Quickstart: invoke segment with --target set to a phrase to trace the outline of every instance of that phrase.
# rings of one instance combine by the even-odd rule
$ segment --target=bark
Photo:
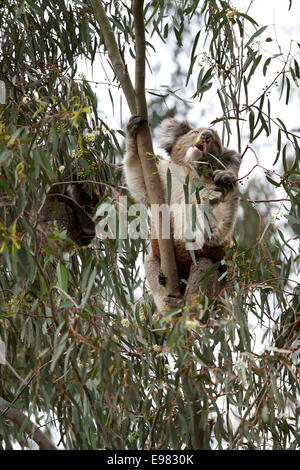
[[[114,71],[121,85],[123,91],[130,110],[132,114],[136,114],[136,105],[135,94],[133,86],[125,64],[124,63],[120,54],[116,40],[112,29],[101,0],[91,0],[91,4],[97,21],[101,29],[108,54]]]
[[[134,19],[136,48],[136,58],[135,83],[137,110],[138,114],[141,115],[147,119],[147,106],[145,92],[145,39],[144,16],[143,12],[144,0],[133,0],[132,6]],[[141,131],[137,136],[139,153],[141,160],[145,182],[149,199],[152,204],[164,204],[165,202],[159,177],[156,173],[155,161],[150,132],[148,125],[144,125]],[[158,241],[159,245],[162,271],[166,277],[167,281],[166,287],[167,293],[174,293],[179,292],[179,280],[174,248],[173,239],[163,239],[159,236]],[[159,230],[155,231],[160,234]]]
[[[143,7],[145,1],[141,0],[134,0],[132,6],[134,18],[136,45],[136,58],[135,91],[132,85],[126,66],[123,62],[111,27],[101,0],[91,0],[95,16],[99,24],[110,59],[115,73],[122,87],[130,110],[132,114],[137,113],[148,119],[147,106],[145,94],[145,37]],[[165,202],[159,175],[157,174],[151,136],[149,127],[146,122],[139,131],[137,137],[138,151],[142,166],[145,183],[150,204],[164,204]],[[167,293],[179,292],[178,274],[172,239],[158,239],[161,256],[161,267],[167,279]]]
[[[144,4],[144,0],[132,0],[132,7],[134,18],[136,49],[135,90],[131,84],[127,69],[121,58],[110,24],[100,0],[90,0],[97,20],[100,26],[112,65],[116,75],[119,80],[125,95],[130,110],[132,114],[137,113],[148,120],[147,104],[145,94],[145,34],[143,8]],[[150,204],[164,204],[165,202],[160,180],[156,170],[152,141],[149,127],[146,122],[141,128],[137,136],[138,151],[142,166],[145,183]],[[173,239],[158,239],[162,270],[167,279],[167,284],[166,289],[167,293],[174,293],[179,292],[178,270],[175,257]],[[192,445],[194,449],[204,449],[204,435],[200,425],[200,416],[195,412],[195,419],[194,432],[192,438]],[[209,288],[218,293],[221,288],[220,283],[214,278],[210,283]],[[211,260],[203,259],[203,270],[207,264],[211,265]],[[191,288],[188,292],[191,299],[194,292]],[[206,287],[202,289],[206,291]],[[157,233],[159,236],[159,229]]]

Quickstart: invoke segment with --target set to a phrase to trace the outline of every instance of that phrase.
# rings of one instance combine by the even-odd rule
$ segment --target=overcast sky
[[[277,37],[284,53],[288,52],[291,38],[300,42],[299,32],[300,28],[300,0],[293,0],[291,10],[288,12],[289,0],[241,0],[237,0],[231,4],[242,12],[246,12],[251,2],[249,14],[259,23],[259,27],[269,25],[267,29],[259,39],[261,43],[261,49],[274,54],[279,52],[275,38]],[[155,35],[150,40],[156,49],[156,53],[149,49],[150,61],[152,66],[158,61],[160,65],[159,70],[152,75],[147,70],[146,81],[146,87],[159,90],[162,85],[171,85],[171,75],[177,71],[170,53],[170,47],[175,39],[175,35],[171,35],[169,43],[165,44]],[[129,117],[129,112],[125,100],[122,98],[122,114],[118,105],[118,100],[115,100],[115,106],[113,112],[107,89],[100,86],[96,90],[99,100],[99,109],[109,125],[117,128],[124,125]],[[196,98],[191,104],[193,125],[196,125],[197,108],[205,109],[205,116],[201,111],[201,119],[205,119],[198,125],[207,125],[220,115],[221,109],[216,93],[216,86],[204,94],[201,105]],[[283,101],[279,102],[278,97],[278,90],[273,87],[270,97],[274,115],[282,115],[288,127],[293,127],[294,119],[299,113],[298,99],[294,108],[292,100],[287,108]],[[262,75],[255,81],[251,82],[250,91],[256,98],[263,86],[271,81],[272,74],[283,63],[280,58],[271,62],[266,79]],[[182,88],[177,93],[188,101],[194,92],[199,69],[195,65],[193,79],[190,87],[185,88],[183,80]],[[187,71],[189,66],[191,46],[184,45],[180,58],[183,70]],[[93,80],[103,81],[103,75],[101,67],[95,65],[93,73],[84,71]],[[134,79],[134,64],[129,56],[127,64],[133,81]],[[180,103],[174,98],[169,98],[166,102],[168,106],[177,105],[180,109]],[[199,40],[197,51],[200,55],[205,49]],[[196,21],[191,21],[191,27],[195,29],[195,35],[198,30],[198,25]],[[251,26],[247,29],[250,36],[255,31]],[[294,42],[293,47],[293,52],[299,51],[297,46]],[[274,38],[272,42],[264,42],[267,37]],[[116,88],[112,88],[112,93],[116,94]],[[295,92],[299,95],[298,88]],[[234,135],[232,145],[234,145]],[[220,132],[221,124],[218,129]]]
[[[299,56],[298,47],[295,41],[300,42],[300,0],[293,0],[291,10],[288,10],[289,0],[237,0],[232,2],[232,6],[245,13],[251,3],[248,14],[256,20],[260,27],[268,25],[267,29],[259,38],[261,51],[266,51],[267,55],[259,67],[261,71],[264,62],[269,55],[278,53],[277,39],[285,55],[289,51],[292,38],[294,40],[291,51]],[[151,66],[158,62],[160,66],[152,76],[148,69],[146,77],[146,87],[153,89],[161,90],[161,85],[171,85],[172,74],[176,73],[176,68],[169,50],[175,40],[175,35],[170,35],[168,44],[163,44],[156,34],[152,36],[151,42],[156,49],[156,53],[149,49]],[[191,101],[190,110],[187,116],[176,115],[177,118],[189,119],[193,125],[202,126],[207,126],[217,117],[221,115],[222,111],[217,94],[217,83],[209,91],[205,93],[201,102],[196,99]],[[281,117],[289,129],[299,125],[299,89],[295,87],[293,80],[291,80],[292,96],[287,107],[284,99],[279,101],[278,87],[272,87],[270,97],[272,108],[271,112],[274,117]],[[115,99],[115,106],[113,112],[107,88],[100,85],[96,90],[99,101],[99,110],[109,126],[117,128],[124,127],[130,115],[126,102],[119,94],[122,101],[122,112],[120,112],[119,99]],[[277,129],[268,139],[263,132],[252,145],[260,159],[265,165],[271,169],[276,149]],[[258,97],[262,93],[262,88],[271,82],[275,76],[277,71],[282,68],[283,59],[279,58],[272,61],[268,69],[267,77],[263,77],[258,68],[256,78],[250,82],[249,93],[249,99]],[[181,89],[177,92],[182,98],[189,100],[195,91],[199,67],[196,60],[193,77],[187,89],[184,85],[184,77]],[[182,65],[183,70],[187,72],[190,62],[190,56],[192,44],[185,44],[178,59]],[[241,175],[246,174],[255,162],[254,154],[248,153],[242,164]],[[101,67],[95,65],[93,73],[85,71],[90,79],[101,81],[104,79]],[[243,144],[243,151],[249,142],[249,129],[247,120],[242,128]],[[166,104],[170,107],[175,105],[179,113],[181,104],[173,97],[166,99]],[[134,81],[134,63],[129,56],[127,64],[131,76]],[[233,133],[230,140],[230,148],[236,148],[237,141],[233,126]],[[205,49],[200,39],[197,49],[200,58]],[[256,31],[253,26],[248,24],[246,33],[250,36]],[[199,28],[196,18],[191,23],[190,27],[195,29],[195,35]],[[263,173],[258,169],[252,177],[260,177]],[[216,128],[220,133],[222,130],[222,124],[218,124]],[[118,89],[112,88],[112,92],[115,97]],[[274,40],[270,42],[264,41],[268,36]],[[155,149],[162,155],[161,149]]]
[[[248,14],[256,20],[260,27],[267,25],[269,26],[259,38],[261,52],[265,51],[266,55],[257,71],[256,78],[250,82],[249,92],[250,96],[256,99],[261,93],[264,86],[271,83],[278,71],[282,69],[283,61],[281,57],[272,61],[268,69],[267,77],[263,77],[262,70],[263,63],[270,55],[278,53],[278,42],[284,55],[289,52],[292,39],[292,53],[299,56],[299,49],[296,41],[300,43],[300,0],[293,0],[291,10],[288,10],[289,0],[237,0],[232,2],[232,6],[245,13],[251,3]],[[191,101],[190,110],[187,116],[179,116],[180,104],[174,97],[167,98],[166,102],[169,107],[176,105],[177,111],[177,118],[188,119],[193,125],[202,126],[207,126],[217,117],[221,115],[222,111],[217,94],[217,83],[209,91],[205,93],[201,102],[197,99],[191,100],[191,95],[195,92],[199,67],[196,60],[193,79],[187,89],[184,85],[185,79],[182,79],[182,86],[178,93],[182,98]],[[175,40],[175,36],[170,34],[169,43],[165,44],[154,34],[151,41],[157,52],[147,51],[150,55],[149,60],[152,66],[157,62],[161,63],[159,69],[152,76],[147,69],[146,82],[146,87],[159,90],[162,85],[171,85],[172,73],[176,73],[176,68],[170,50]],[[285,98],[280,101],[278,87],[272,87],[270,96],[272,117],[281,117],[289,130],[299,126],[299,110],[300,92],[291,79],[291,96],[289,104],[285,106]],[[119,99],[115,99],[115,106],[113,111],[107,87],[101,85],[95,90],[98,96],[100,114],[107,122],[109,126],[117,128],[124,127],[130,115],[126,102],[123,98],[122,112],[120,112]],[[268,138],[263,132],[251,145],[259,158],[259,162],[266,168],[273,169],[273,164],[277,151],[277,128]],[[178,58],[183,69],[186,73],[190,64],[190,57],[192,44],[185,44]],[[243,160],[240,172],[240,177],[248,173],[256,162],[254,154],[249,150]],[[105,79],[101,66],[96,63],[93,72],[84,70],[88,77],[101,82]],[[257,168],[250,176],[249,181],[261,180],[265,186],[265,176],[262,169]],[[247,119],[242,130],[243,143],[242,152],[249,142],[249,128]],[[237,148],[237,139],[235,133],[235,126],[232,125],[233,133],[230,140],[230,148]],[[134,80],[134,62],[128,57],[128,67],[132,80]],[[281,204],[268,204],[271,218],[279,208]],[[199,41],[197,52],[200,58],[206,47]],[[246,33],[250,37],[255,31],[254,27],[248,23]],[[199,28],[196,17],[190,26],[197,32]],[[282,189],[276,189],[276,199],[284,196]],[[163,155],[161,151],[154,140],[155,151]],[[115,87],[110,90],[114,97],[118,95]],[[222,128],[221,123],[215,127],[221,134]],[[242,188],[244,192],[247,188],[247,180]],[[281,171],[279,161],[275,169]],[[272,42],[264,41],[269,37],[273,38]],[[275,190],[270,184],[270,191]]]

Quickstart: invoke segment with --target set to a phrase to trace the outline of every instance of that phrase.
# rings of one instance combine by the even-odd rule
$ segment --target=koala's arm
[[[129,121],[126,128],[126,153],[124,159],[124,172],[127,186],[134,200],[137,202],[149,205],[145,183],[141,164],[138,152],[136,136],[139,126],[146,120],[139,116],[132,116]]]
[[[227,192],[227,193],[222,201],[217,204],[215,208],[214,207],[212,211],[214,216],[209,217],[209,221],[211,233],[210,237],[206,231],[204,238],[207,246],[223,246],[226,242],[230,241],[231,237],[236,221],[238,208],[239,198],[237,192],[232,189]]]
[[[232,189],[232,186],[238,178],[238,174],[241,161],[241,155],[236,151],[225,148],[223,154],[220,158],[220,161],[217,162],[217,168],[213,174],[213,179],[216,186],[226,187],[231,186],[229,189]]]
[[[213,210],[213,217],[209,217],[209,221],[211,230],[211,234],[210,238],[206,232],[205,236],[205,241],[208,246],[215,246],[222,245],[230,240],[236,221],[238,208],[239,198],[238,194],[235,189],[235,185],[238,175],[241,159],[240,154],[234,150],[224,149],[224,152],[218,164],[218,168],[213,172],[213,178],[215,185],[224,189],[223,197]]]

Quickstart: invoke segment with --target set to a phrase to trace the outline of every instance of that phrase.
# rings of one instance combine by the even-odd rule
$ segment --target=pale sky
[[[278,53],[277,38],[284,54],[288,53],[293,38],[292,52],[299,55],[299,49],[295,41],[300,42],[300,0],[293,0],[291,10],[288,12],[289,0],[237,0],[232,2],[232,6],[245,13],[251,3],[248,14],[256,20],[260,28],[268,24],[268,27],[262,35],[257,38],[260,42],[260,49],[272,54]],[[175,39],[174,35],[170,36],[169,44],[165,44],[154,34],[150,41],[156,49],[155,53],[150,48],[150,61],[152,66],[158,61],[160,65],[159,71],[152,75],[147,70],[146,81],[146,87],[162,91],[161,85],[171,85],[171,76],[176,70],[170,52],[170,46]],[[216,91],[218,83],[205,93],[201,102],[195,99],[191,102],[191,107],[187,116],[176,115],[176,117],[190,120],[193,125],[202,126],[207,126],[217,117],[221,115],[222,111]],[[287,107],[284,99],[279,101],[278,87],[272,87],[270,97],[272,108],[271,112],[274,117],[280,117],[286,124],[289,130],[299,123],[299,90],[291,79],[291,92],[297,99],[291,99]],[[115,108],[113,112],[108,92],[105,86],[100,85],[96,90],[99,100],[99,110],[109,126],[117,128],[124,127],[130,115],[125,99],[122,99],[122,111],[120,112],[119,99],[115,99]],[[268,139],[263,132],[252,145],[260,160],[271,169],[276,149],[277,129]],[[267,77],[263,77],[262,72],[256,76],[256,80],[250,81],[249,94],[249,101],[252,97],[256,98],[262,93],[262,88],[271,82],[275,76],[277,71],[282,69],[282,57],[272,61],[268,69]],[[195,91],[199,67],[196,60],[193,76],[187,89],[184,85],[184,77],[181,89],[176,93],[184,99],[189,100]],[[178,59],[182,65],[183,70],[187,72],[190,62],[190,47],[184,45]],[[248,152],[242,163],[240,175],[246,174],[255,162],[254,154]],[[93,74],[85,72],[88,77],[94,80],[103,81],[103,75],[101,67],[94,65]],[[249,141],[249,128],[247,120],[242,130],[244,150]],[[134,80],[134,64],[132,59],[128,56],[127,63],[132,80]],[[180,102],[170,96],[166,101],[169,107],[174,105],[180,110]],[[230,148],[236,148],[237,140],[233,124],[233,133],[230,140]],[[197,49],[200,58],[204,49],[200,39]],[[246,29],[250,37],[256,30],[250,24]],[[195,28],[195,35],[198,30],[197,20],[191,22],[190,28]],[[261,170],[257,170],[251,176],[260,177]],[[221,134],[222,124],[217,124],[216,128]],[[118,89],[112,88],[112,92],[115,97]],[[264,41],[268,36],[274,40],[270,42]],[[261,61],[260,72],[267,57]],[[163,154],[162,150],[155,148],[156,152]]]
[[[299,32],[300,28],[300,0],[293,0],[291,11],[288,11],[289,0],[244,0],[237,0],[231,4],[241,12],[245,12],[251,2],[251,6],[248,13],[259,23],[259,27],[269,25],[266,31],[258,38],[261,43],[261,48],[273,54],[278,53],[278,49],[275,39],[275,33],[284,53],[288,53],[291,38],[300,42]],[[171,74],[175,72],[176,68],[172,62],[169,49],[171,44],[164,44],[155,34],[150,40],[156,49],[155,53],[149,48],[151,66],[157,61],[161,64],[159,71],[152,75],[147,70],[146,81],[146,87],[159,90],[162,85],[171,85]],[[115,99],[115,109],[113,113],[108,93],[103,86],[99,86],[97,90],[99,99],[99,108],[110,126],[120,127],[121,123],[119,103]],[[212,87],[204,96],[200,104],[201,110],[205,109],[205,122],[201,122],[201,125],[207,125],[219,115],[221,111],[216,94],[216,88]],[[271,99],[273,108],[277,105],[276,113],[283,113],[284,119],[288,126],[293,126],[294,120],[298,113],[298,105],[294,110],[290,103],[287,109],[277,98],[277,90],[272,89]],[[185,88],[183,83],[182,89],[177,92],[183,98],[189,101],[194,91],[199,70],[195,65],[193,77],[195,86]],[[261,75],[256,87],[253,81],[250,87],[254,97],[258,91],[271,80],[272,73],[265,78]],[[183,70],[188,71],[191,48],[184,46],[180,59],[182,63]],[[101,68],[96,65],[92,74],[93,80],[103,81]],[[122,120],[126,122],[130,115],[125,100],[122,100]],[[134,80],[134,64],[130,56],[126,60],[132,80]],[[195,116],[199,107],[199,101],[195,99],[191,107],[193,116],[191,120],[195,121]],[[275,70],[282,65],[282,59],[270,63],[269,71]],[[169,106],[176,104],[180,107],[180,103],[174,98],[168,98],[167,102]],[[206,49],[201,49],[200,40],[196,51],[200,54]],[[197,32],[198,26],[196,22],[190,26]],[[273,37],[273,42],[264,42],[267,37]],[[294,42],[292,51],[296,52],[298,48]],[[255,30],[249,27],[249,35],[253,34]],[[175,40],[173,34],[170,38],[170,43]],[[112,92],[116,93],[116,89],[112,88]],[[90,71],[87,75],[91,77]]]
[[[292,54],[297,54],[299,63],[299,48],[295,41],[300,42],[300,0],[293,0],[291,10],[288,10],[289,0],[237,0],[232,2],[232,6],[245,13],[251,2],[248,14],[256,20],[260,27],[269,25],[261,36],[257,38],[260,42],[260,52],[265,51],[267,55],[262,60],[255,80],[250,81],[249,94],[250,103],[252,97],[256,99],[262,92],[262,88],[272,82],[278,71],[282,69],[283,61],[281,57],[272,61],[265,78],[262,73],[262,66],[268,56],[279,52],[276,37],[285,55],[289,52],[292,39]],[[146,87],[153,89],[161,90],[161,85],[171,86],[171,75],[177,70],[169,50],[176,38],[171,34],[169,44],[165,44],[154,34],[151,41],[157,52],[150,52],[149,60],[152,66],[158,61],[160,65],[159,71],[152,75],[147,69],[146,82]],[[217,94],[217,84],[205,93],[201,102],[197,99],[192,100],[190,110],[187,116],[176,115],[177,118],[188,119],[195,126],[207,126],[217,117],[221,115],[222,111]],[[289,104],[285,106],[285,98],[279,101],[278,87],[272,86],[270,98],[272,108],[271,113],[274,118],[281,117],[289,130],[299,126],[299,108],[300,92],[291,78],[291,96]],[[130,115],[125,99],[122,99],[122,107],[119,106],[120,98],[115,99],[115,108],[113,113],[107,87],[99,85],[95,90],[98,95],[99,103],[98,107],[101,115],[110,127],[117,128],[124,127]],[[258,158],[261,165],[270,170],[275,169],[281,172],[280,161],[273,169],[273,164],[276,154],[277,128],[268,138],[264,132],[251,145]],[[185,78],[181,88],[177,94],[188,101],[196,89],[195,85],[199,71],[199,66],[196,61],[193,77],[187,89],[184,85]],[[254,152],[248,151],[243,160],[240,171],[240,177],[244,176],[252,169],[256,162]],[[191,46],[185,44],[178,59],[184,71],[189,70]],[[101,66],[96,63],[93,72],[82,69],[89,79],[103,82],[104,78]],[[249,142],[249,134],[248,115],[242,129],[242,152]],[[265,186],[265,176],[262,169],[258,168],[249,176],[249,181],[261,180]],[[237,148],[237,141],[234,125],[232,125],[232,135],[230,141],[230,148]],[[280,207],[278,203],[267,204],[272,218]],[[134,80],[134,62],[128,56],[127,64],[132,80]],[[173,97],[168,97],[167,103],[169,107],[174,105],[180,110],[180,102]],[[197,51],[200,58],[205,49],[199,40]],[[248,25],[246,32],[250,37],[255,31],[254,26]],[[280,187],[276,192],[276,200],[285,195]],[[189,26],[197,32],[199,26],[196,21]],[[155,153],[163,154],[154,140]],[[111,91],[114,97],[117,96],[118,89],[114,87]],[[272,200],[274,188],[269,183],[270,195]],[[221,133],[223,124],[216,124],[216,129]],[[242,191],[246,191],[248,182],[246,180]],[[269,37],[273,38],[272,42],[264,41]],[[283,145],[285,140],[283,135]]]

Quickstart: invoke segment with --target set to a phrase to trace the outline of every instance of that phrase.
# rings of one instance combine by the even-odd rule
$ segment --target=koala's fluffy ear
[[[192,128],[187,121],[179,121],[173,118],[170,118],[163,121],[161,125],[161,132],[159,142],[160,147],[167,151],[169,154],[171,151],[173,146],[179,137],[189,132]]]

